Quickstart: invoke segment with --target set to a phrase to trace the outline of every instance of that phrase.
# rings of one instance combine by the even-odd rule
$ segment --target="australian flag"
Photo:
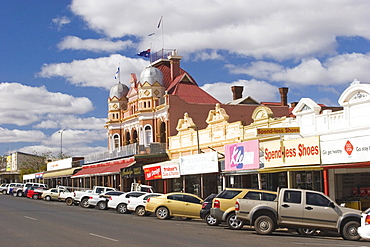
[[[139,56],[149,58],[150,56],[150,49],[148,49],[146,50],[141,52],[137,54]]]

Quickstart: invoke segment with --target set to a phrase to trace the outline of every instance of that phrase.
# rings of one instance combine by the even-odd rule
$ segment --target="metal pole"
[[[60,131],[59,132],[61,135],[61,145],[60,149],[61,147],[61,153],[60,151],[61,155],[61,159],[63,155],[62,146],[63,148],[62,143],[62,136],[64,129],[63,129]]]
[[[197,125],[196,128],[197,136],[197,140],[198,154],[200,154],[201,153],[199,139],[199,131]]]

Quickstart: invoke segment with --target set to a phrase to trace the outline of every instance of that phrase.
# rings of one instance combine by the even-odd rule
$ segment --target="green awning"
[[[61,177],[70,176],[74,174],[76,170],[79,170],[83,168],[81,167],[73,167],[75,168],[71,168],[60,170],[54,171],[44,172],[43,178],[48,178]]]

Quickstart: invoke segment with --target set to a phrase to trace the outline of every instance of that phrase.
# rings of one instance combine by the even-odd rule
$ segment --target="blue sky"
[[[15,151],[40,154],[50,151],[57,155],[60,151],[61,137],[63,142],[63,153],[73,156],[82,156],[107,151],[107,136],[104,127],[107,114],[107,101],[110,87],[118,82],[113,78],[119,63],[121,68],[121,82],[128,84],[130,72],[139,75],[142,69],[149,64],[149,60],[136,56],[138,52],[151,48],[155,51],[161,49],[164,42],[164,49],[177,49],[182,58],[181,67],[189,72],[201,87],[222,102],[230,101],[232,97],[230,88],[234,85],[244,85],[243,96],[251,96],[259,101],[279,101],[278,87],[289,87],[288,102],[298,101],[302,98],[310,98],[315,101],[330,106],[337,106],[340,95],[355,78],[366,83],[370,82],[370,2],[366,0],[354,1],[349,0],[253,1],[175,0],[171,1],[147,0],[138,1],[122,0],[76,0],[72,1],[50,0],[0,1],[0,155]],[[157,28],[161,15],[163,19],[161,27]],[[64,128],[62,136],[59,131]]]

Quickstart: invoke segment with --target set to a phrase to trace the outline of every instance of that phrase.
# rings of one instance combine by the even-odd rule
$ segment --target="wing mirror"
[[[334,208],[335,208],[335,206],[334,202],[329,202],[329,207]]]

